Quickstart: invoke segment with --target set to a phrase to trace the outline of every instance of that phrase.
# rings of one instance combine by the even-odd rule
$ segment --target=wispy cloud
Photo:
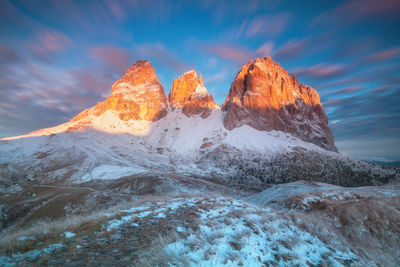
[[[182,72],[188,70],[188,66],[170,51],[166,47],[163,43],[144,43],[134,47],[134,52],[137,58],[142,59],[149,58],[156,61],[160,62],[161,64],[178,72]]]
[[[14,63],[21,60],[21,57],[11,48],[4,46],[0,45],[0,65],[1,63],[0,69],[1,69],[3,65]]]
[[[210,54],[218,56],[219,58],[232,60],[242,62],[248,61],[251,57],[251,51],[250,51],[246,48],[241,46],[235,45],[218,44],[216,45],[207,45],[201,46],[202,50],[207,53]]]
[[[366,57],[367,58],[362,59],[362,62],[374,63],[379,62],[397,59],[398,58],[400,57],[400,47],[395,47],[387,49],[386,49],[382,51],[375,52],[375,53],[371,55]]]
[[[125,49],[117,46],[109,45],[104,45],[102,46],[97,46],[89,48],[89,52],[92,57],[97,60],[106,64],[110,68],[116,72],[120,74],[124,73],[124,72],[132,63],[132,53]]]
[[[311,25],[312,27],[329,25],[333,23],[337,26],[344,25],[357,22],[364,20],[380,19],[381,20],[396,19],[400,13],[400,6],[397,0],[350,0],[344,2],[336,7],[328,11],[322,13],[314,19]]]
[[[281,13],[277,14],[260,16],[253,19],[249,24],[244,34],[248,37],[264,37],[270,35],[276,35],[284,32],[286,29],[290,19],[289,15],[285,13]]]
[[[221,59],[225,59],[234,61],[241,64],[247,63],[249,61],[253,58],[260,57],[271,56],[273,50],[274,44],[271,42],[265,42],[255,50],[251,50],[245,47],[238,45],[219,44],[211,45],[210,44],[204,45],[200,45],[200,49],[204,52],[208,54],[215,55]]]
[[[341,64],[333,64],[327,63],[323,62],[325,63],[320,63],[310,67],[306,67],[298,68],[293,71],[296,75],[300,76],[309,77],[315,80],[336,78],[342,76],[348,72],[348,66]]]
[[[276,51],[275,50],[274,56],[278,59],[293,59],[305,54],[304,52],[305,50],[310,48],[310,44],[309,40],[304,38],[305,39],[297,40],[290,40],[284,44]]]
[[[28,49],[40,59],[46,62],[50,62],[53,56],[58,54],[73,46],[74,46],[74,42],[67,36],[63,33],[59,31],[52,29],[49,29],[41,31],[31,39],[28,40],[26,46],[27,44]]]

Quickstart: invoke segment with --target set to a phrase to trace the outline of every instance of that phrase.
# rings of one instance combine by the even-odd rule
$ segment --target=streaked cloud
[[[222,59],[232,60],[241,64],[245,64],[252,59],[258,57],[262,57],[271,56],[273,50],[274,44],[271,42],[265,42],[255,50],[251,50],[246,47],[238,45],[218,44],[214,44],[200,45],[200,49],[204,52],[208,54],[214,55]]]
[[[101,46],[96,46],[89,48],[89,52],[92,57],[97,60],[104,63],[109,67],[119,74],[123,74],[128,67],[132,64],[132,53],[126,49],[117,46],[111,45],[105,45]]]
[[[176,56],[175,56],[173,52],[169,51],[164,44],[158,42],[156,43],[145,43],[138,45],[134,47],[134,53],[138,59],[144,59],[149,58],[153,60],[158,61],[165,66],[171,68],[178,72],[188,71],[188,66]]]
[[[279,13],[281,14],[276,14],[257,17],[251,20],[244,34],[248,37],[264,37],[270,35],[276,35],[282,33],[286,29],[290,19],[289,15],[285,13]]]
[[[304,67],[298,68],[293,71],[296,75],[300,76],[309,77],[313,79],[319,80],[320,79],[327,79],[336,78],[342,76],[348,72],[348,66],[347,66],[343,64],[332,64],[323,62],[312,66],[310,67]]]

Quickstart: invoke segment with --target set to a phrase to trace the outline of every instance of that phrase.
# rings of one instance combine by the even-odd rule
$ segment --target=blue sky
[[[82,110],[108,97],[112,83],[118,79],[131,64],[140,59],[149,59],[155,67],[158,77],[168,95],[173,79],[193,68],[203,75],[205,85],[218,103],[223,103],[231,84],[240,67],[252,58],[270,56],[290,72],[295,74],[301,82],[314,87],[319,93],[338,147],[340,151],[358,158],[400,160],[400,18],[400,2],[396,0],[292,1],[275,0],[269,1],[150,1],[133,0],[129,1],[13,1],[1,0],[0,5],[0,137],[24,134],[41,128],[53,126],[67,121]]]

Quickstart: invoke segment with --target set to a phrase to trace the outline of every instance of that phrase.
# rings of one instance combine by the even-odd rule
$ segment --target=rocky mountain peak
[[[139,60],[130,67],[126,72],[123,77],[121,77],[118,81],[113,84],[112,89],[112,94],[118,93],[119,85],[122,83],[126,83],[132,86],[137,86],[145,84],[159,83],[158,79],[155,72],[154,68],[148,60]]]
[[[337,151],[331,132],[328,126],[328,119],[321,105],[319,95],[313,88],[299,83],[297,79],[294,75],[290,75],[280,64],[275,62],[269,57],[253,59],[247,64],[242,67],[231,86],[230,92],[223,105],[223,109],[226,113],[224,120],[224,124],[227,129],[232,129],[240,126],[246,124],[260,130],[268,131],[275,130],[287,132],[299,137],[305,141],[314,143],[328,150]]]
[[[187,102],[198,86],[204,87],[202,79],[202,75],[198,78],[197,72],[195,70],[191,70],[186,72],[181,76],[177,79],[174,79],[174,81],[168,97],[170,104],[175,107],[183,107]]]
[[[148,60],[139,60],[128,69],[123,77],[114,83],[111,90],[111,95],[104,101],[99,103],[94,107],[86,110],[82,112],[70,121],[77,121],[89,116],[99,116],[108,111],[118,114],[119,118],[124,121],[133,120],[142,120],[155,121],[160,119],[167,114],[167,99],[165,95],[164,90],[155,73],[154,68]]]
[[[174,108],[182,108],[182,112],[187,116],[196,115],[200,115],[204,118],[208,117],[213,109],[218,109],[219,107],[215,102],[211,94],[209,94],[203,83],[202,76],[198,76],[196,71],[192,70],[185,73],[177,79],[174,80],[173,84],[168,97],[170,105]]]

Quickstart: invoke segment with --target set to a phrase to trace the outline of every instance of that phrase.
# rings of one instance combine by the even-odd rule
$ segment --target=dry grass
[[[299,212],[289,213],[288,218],[301,229],[306,231],[316,236],[324,243],[338,249],[345,247],[349,247],[363,258],[367,258],[382,266],[389,266],[395,263],[400,264],[400,197],[384,198],[363,198],[359,195],[357,199],[341,201],[327,201],[323,208],[317,205],[313,205],[311,209],[305,213]]]
[[[179,258],[175,255],[166,252],[163,248],[167,245],[177,241],[177,240],[181,239],[180,235],[175,231],[170,231],[164,235],[158,234],[156,238],[153,239],[149,248],[142,250],[137,252],[138,260],[135,265],[136,266],[150,267],[155,266],[170,266],[169,263],[179,263],[179,266],[187,266],[190,264],[183,258]]]
[[[5,253],[22,252],[33,247],[31,245],[42,240],[47,242],[62,239],[61,234],[68,231],[80,233],[93,231],[95,229],[101,229],[102,225],[112,218],[112,216],[116,216],[119,210],[127,209],[133,206],[139,206],[159,200],[155,197],[146,197],[128,202],[124,202],[109,208],[101,210],[96,210],[90,214],[78,215],[69,215],[55,219],[43,218],[32,221],[28,224],[16,224],[3,230],[0,235],[0,252]],[[37,240],[20,241],[17,239],[21,237],[31,237]]]

